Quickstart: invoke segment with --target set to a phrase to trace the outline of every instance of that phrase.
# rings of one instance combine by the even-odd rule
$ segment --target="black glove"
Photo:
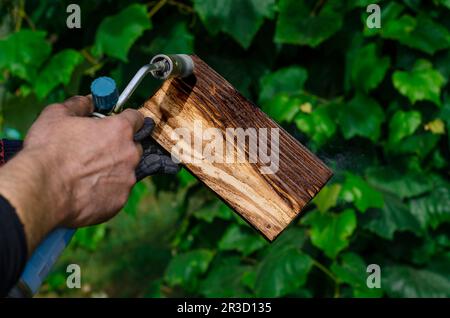
[[[160,173],[175,174],[180,170],[180,165],[172,161],[170,154],[163,149],[158,145],[149,137],[154,128],[155,124],[153,120],[149,117],[145,117],[143,126],[134,136],[134,142],[140,142],[143,148],[143,155],[140,162],[135,170],[137,182],[148,176]]]

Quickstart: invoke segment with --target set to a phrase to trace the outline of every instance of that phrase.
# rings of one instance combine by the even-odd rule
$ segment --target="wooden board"
[[[140,110],[144,115],[152,117],[157,124],[152,137],[164,148],[170,152],[176,144],[181,150],[176,156],[190,172],[216,193],[225,202],[265,236],[270,241],[274,240],[299,213],[302,209],[318,192],[332,175],[331,171],[315,156],[253,104],[244,97],[229,83],[198,57],[193,56],[195,68],[194,75],[186,79],[168,79],[157,92],[146,102]],[[268,137],[266,143],[269,155],[272,149],[273,160],[263,162],[264,156],[256,159],[249,155],[254,153],[249,141],[253,136],[258,146],[263,145],[262,136],[265,127]],[[228,129],[241,128],[248,133],[247,142],[238,144],[236,139],[226,138]],[[206,140],[202,135],[208,127],[222,135],[223,147],[218,143],[214,143],[220,136]],[[224,155],[234,159],[220,161],[208,154],[218,155],[220,148]],[[271,144],[271,133],[275,133],[277,128],[279,133],[279,141]],[[187,131],[191,134],[191,138],[174,138]],[[263,173],[271,163],[275,173]],[[274,164],[276,160],[276,149],[278,149],[278,165]]]

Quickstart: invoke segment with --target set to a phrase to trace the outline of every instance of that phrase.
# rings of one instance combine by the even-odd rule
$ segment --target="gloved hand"
[[[143,151],[143,155],[135,171],[137,182],[148,176],[160,173],[175,174],[180,170],[179,164],[173,162],[170,155],[149,137],[155,126],[155,123],[151,117],[145,117],[143,127],[134,135],[134,141],[142,143]]]

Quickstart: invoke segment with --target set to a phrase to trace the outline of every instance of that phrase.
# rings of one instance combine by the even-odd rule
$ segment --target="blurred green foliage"
[[[449,162],[450,97],[449,90],[450,62],[450,2],[446,0],[379,1],[382,17],[380,30],[366,27],[368,0],[346,0],[167,0],[144,2],[120,0],[81,1],[82,29],[66,28],[66,6],[73,1],[8,1],[1,1],[0,50],[0,94],[2,135],[13,138],[22,137],[43,106],[75,94],[87,94],[93,77],[104,75],[113,76],[122,88],[137,69],[157,53],[197,53],[240,90],[332,167],[336,175],[305,211],[273,244],[269,244],[185,170],[176,177],[159,176],[137,184],[122,214],[105,224],[80,230],[40,295],[118,296],[168,297],[172,296],[369,297],[450,297],[450,201]],[[64,287],[65,267],[69,263],[81,264],[83,289],[71,291]],[[381,290],[366,287],[366,266],[373,263],[381,265]],[[139,89],[130,104],[136,107],[158,87],[149,79]]]

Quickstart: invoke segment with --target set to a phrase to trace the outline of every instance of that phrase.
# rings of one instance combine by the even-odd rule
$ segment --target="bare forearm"
[[[29,255],[44,237],[44,236],[61,222],[56,211],[57,202],[55,202],[49,194],[53,192],[56,185],[51,184],[46,165],[51,165],[51,163],[40,162],[39,155],[36,150],[27,150],[25,149],[4,166],[0,170],[0,194],[5,197],[16,210],[16,212],[24,226]]]

